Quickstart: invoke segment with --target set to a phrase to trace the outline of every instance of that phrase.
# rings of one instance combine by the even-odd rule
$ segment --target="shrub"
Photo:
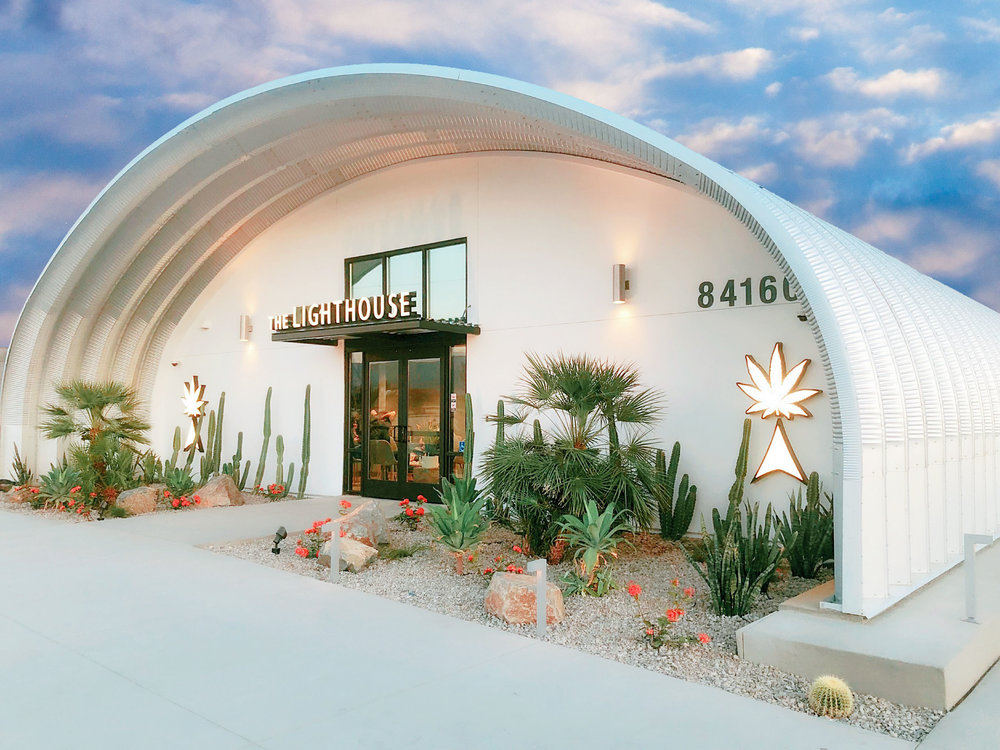
[[[705,555],[704,566],[695,561],[685,546],[681,547],[689,561],[708,586],[714,609],[717,614],[730,616],[746,614],[774,576],[781,554],[780,540],[771,532],[775,517],[769,503],[761,524],[758,504],[743,503],[751,422],[746,418],[743,428],[743,436],[735,470],[736,478],[730,490],[726,518],[722,518],[716,508],[712,510],[712,534],[707,531],[703,517],[701,526]]]
[[[322,528],[324,524],[331,522],[331,517],[324,520],[318,520],[313,523],[311,527],[303,532],[303,536],[297,539],[297,545],[295,550],[295,554],[306,559],[311,558],[318,558],[321,550],[324,543],[331,538],[331,532],[323,532]],[[344,535],[343,529],[340,536]]]
[[[631,581],[627,587],[627,593],[635,599],[640,619],[644,629],[642,640],[652,648],[658,651],[665,646],[678,647],[692,642],[709,643],[711,639],[705,632],[694,635],[677,631],[677,625],[687,613],[684,607],[694,599],[695,591],[693,587],[681,587],[678,579],[672,579],[670,595],[672,606],[666,609],[664,615],[652,620],[648,619],[643,612],[640,599],[643,589],[637,584]]]
[[[808,700],[810,708],[818,715],[833,718],[843,718],[848,716],[853,712],[854,704],[853,695],[848,685],[839,678],[828,675],[816,677],[809,690]]]
[[[618,557],[617,548],[620,544],[628,544],[621,536],[630,527],[621,521],[624,513],[617,512],[613,501],[599,514],[596,503],[588,500],[582,519],[569,514],[563,515],[559,525],[570,549],[574,550],[574,569],[564,579],[567,584],[567,596],[578,592],[601,597],[614,586],[610,575],[610,562]]]
[[[426,499],[423,495],[418,495],[415,507],[408,498],[399,502],[399,505],[402,509],[400,513],[393,518],[400,524],[405,525],[412,530],[419,529],[421,523],[426,513],[424,506]]]
[[[793,575],[806,578],[815,578],[822,566],[831,562],[834,554],[834,532],[833,499],[830,494],[826,494],[828,505],[821,503],[822,489],[818,473],[814,472],[809,477],[804,503],[802,488],[789,496],[790,504],[788,514],[783,513],[778,526],[778,535],[781,541]]]
[[[627,524],[648,529],[655,517],[655,504],[647,486],[652,477],[654,449],[644,438],[659,414],[659,394],[639,387],[636,369],[584,356],[561,355],[544,357],[529,355],[519,394],[505,399],[523,412],[506,415],[501,401],[497,414],[488,419],[497,423],[497,439],[486,455],[484,470],[494,518],[522,535],[533,553],[546,554],[558,535],[560,518],[566,514],[581,517],[588,501],[602,508],[614,502]],[[531,428],[509,438],[504,434],[506,426],[523,426],[532,412],[553,426],[546,433],[539,418],[532,420]]]

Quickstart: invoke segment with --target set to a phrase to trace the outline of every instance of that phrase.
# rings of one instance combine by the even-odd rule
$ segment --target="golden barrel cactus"
[[[849,687],[843,680],[831,675],[823,675],[815,679],[810,688],[808,699],[810,708],[818,715],[833,718],[843,718],[849,716],[854,708],[854,702],[853,695]]]

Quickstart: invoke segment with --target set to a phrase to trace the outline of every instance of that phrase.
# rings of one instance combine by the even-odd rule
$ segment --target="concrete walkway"
[[[269,748],[499,748],[676,746],[706,748],[860,748],[899,749],[913,744],[627,666],[217,554],[192,545],[271,534],[282,523],[291,531],[336,512],[335,498],[74,524],[0,511],[0,747],[20,750],[74,748]],[[934,749],[996,747],[995,722],[964,736],[960,720],[946,737],[963,737],[961,745],[926,744]],[[991,732],[991,744],[975,744]],[[978,716],[972,696],[965,704]]]

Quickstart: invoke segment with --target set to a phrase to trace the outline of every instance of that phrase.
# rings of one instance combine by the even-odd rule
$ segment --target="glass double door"
[[[437,351],[398,353],[365,353],[363,392],[364,402],[360,435],[362,446],[361,493],[367,496],[402,499],[422,494],[431,500],[445,468],[446,445],[444,389],[446,377],[447,351]]]

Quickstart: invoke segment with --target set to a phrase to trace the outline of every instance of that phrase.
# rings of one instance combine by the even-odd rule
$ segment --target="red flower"
[[[166,498],[170,498],[171,496],[171,494],[169,490],[165,489],[163,491],[163,496]]]
[[[666,609],[666,615],[668,622],[673,623],[677,622],[680,618],[682,614],[682,611],[677,609]]]
[[[406,508],[405,514],[409,517],[411,517],[415,514],[412,508]]]
[[[410,499],[405,499],[399,502],[400,507],[404,507],[408,505],[410,501],[408,500]]]
[[[82,514],[84,510],[83,506],[79,506],[77,509],[77,514]]]
[[[198,496],[194,496],[194,500],[195,504],[200,505],[201,501],[200,497]]]
[[[75,505],[75,501],[76,500],[72,499],[70,501],[69,499],[68,505],[71,507]]]
[[[32,494],[38,494],[39,490],[39,488],[33,487],[29,489]]]
[[[77,485],[70,490],[70,494],[73,494],[77,492],[81,489],[81,486]]]
[[[473,561],[474,557],[471,553],[468,557],[468,561]]]
[[[642,591],[641,587],[637,584],[633,582],[629,582],[627,589],[627,593],[631,596],[637,599],[641,595]]]
[[[675,578],[676,579],[672,579],[671,584],[671,585],[676,587],[679,586],[679,580]]]
[[[423,516],[425,513],[425,509],[419,506],[416,510],[416,514],[419,516]]]
[[[340,506],[345,509],[352,507],[352,503],[346,500],[342,500],[340,503]]]
[[[711,638],[705,633],[699,633],[697,637],[702,644],[706,644],[710,642]]]
[[[340,538],[343,538],[347,536],[347,532],[346,529],[342,528],[340,530],[340,535],[339,533]]]
[[[331,522],[332,519],[329,517],[322,523],[327,523]],[[324,525],[322,524],[321,524],[319,525]]]
[[[172,507],[176,508],[179,506],[180,502],[179,500],[175,498],[171,503]]]
[[[95,498],[96,496],[96,492],[92,492],[88,495],[92,498]]]
[[[515,567],[513,564],[509,564],[506,569],[509,572],[513,572],[515,571]]]
[[[653,628],[649,628],[646,630],[646,634],[650,636],[654,635],[655,632]]]
[[[417,498],[418,502],[422,503],[426,502],[426,498],[422,495],[418,495]]]
[[[185,499],[184,498],[181,502],[181,505],[185,507],[187,507],[191,504],[189,500]]]
[[[484,575],[485,574],[489,574],[494,572],[495,571],[491,568],[487,568],[483,570]]]
[[[517,567],[515,572],[519,574],[523,574],[525,572],[524,571],[523,567]]]
[[[299,556],[304,558],[308,557],[309,553],[307,549],[303,547],[297,547],[295,550],[295,554]]]
[[[695,589],[692,587],[688,587],[683,590],[684,595],[688,597],[692,597],[692,599],[695,595]]]
[[[523,552],[522,548],[518,545],[514,545],[512,548],[513,552],[518,553],[523,553]]]

